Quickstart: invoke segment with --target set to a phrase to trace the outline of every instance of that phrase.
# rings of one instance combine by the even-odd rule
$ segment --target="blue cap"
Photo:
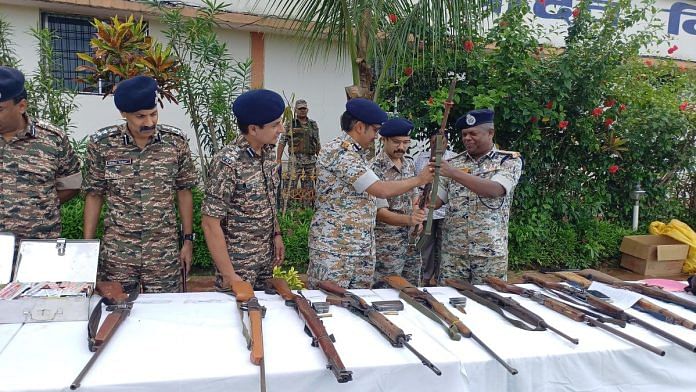
[[[346,110],[355,118],[360,121],[369,125],[374,124],[381,124],[388,120],[387,114],[373,101],[363,98],[353,98],[346,103]]]
[[[466,129],[480,125],[486,123],[493,123],[494,117],[494,111],[489,109],[478,109],[467,112],[465,115],[458,118],[455,124],[455,129],[459,130]]]
[[[126,80],[119,83],[114,93],[114,103],[119,111],[127,113],[132,113],[143,110],[153,109],[156,105],[157,81],[149,76],[140,75]]]
[[[0,66],[0,102],[12,99],[20,95],[25,91],[24,86],[25,79],[23,74],[16,69],[4,66]]]
[[[410,136],[410,132],[414,127],[413,123],[409,121],[402,118],[393,118],[383,123],[379,133],[382,137],[387,137]]]
[[[249,90],[237,97],[232,106],[232,110],[239,124],[262,126],[275,120],[281,117],[285,109],[285,104],[281,96],[277,93],[273,91],[264,89]]]

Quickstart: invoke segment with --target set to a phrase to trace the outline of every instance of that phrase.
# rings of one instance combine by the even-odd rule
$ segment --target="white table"
[[[574,322],[523,298],[514,298],[536,312],[550,324],[581,341],[577,346],[548,331],[530,332],[512,327],[492,311],[468,300],[466,316],[451,308],[478,336],[520,372],[512,376],[470,339],[451,341],[442,328],[410,306],[398,315],[388,317],[413,337],[410,343],[437,366],[444,373],[438,377],[423,365],[407,350],[394,348],[372,327],[345,309],[331,306],[332,317],[323,319],[326,329],[336,337],[336,347],[347,369],[353,371],[353,381],[340,385],[326,367],[326,361],[321,351],[310,346],[311,339],[303,332],[302,322],[280,297],[257,292],[259,300],[268,310],[263,323],[268,391],[498,391],[693,391],[692,372],[696,363],[696,355],[640,328],[629,325],[624,331],[666,350],[667,356],[660,357],[599,330]],[[251,365],[233,297],[218,293],[140,295],[132,311],[83,382],[82,391],[258,391],[258,367]],[[48,391],[65,390],[90,357],[86,340],[86,321],[22,325],[0,325],[0,391]],[[397,291],[387,290],[354,290],[368,301],[398,298]],[[689,341],[696,342],[696,332],[655,321],[657,325]],[[430,288],[430,292],[444,303],[459,293],[450,288]],[[672,305],[664,306],[695,321],[696,314]],[[305,291],[310,300],[323,300],[325,295],[316,291]],[[632,312],[647,321],[653,321],[650,316]],[[10,341],[3,351],[3,339]]]

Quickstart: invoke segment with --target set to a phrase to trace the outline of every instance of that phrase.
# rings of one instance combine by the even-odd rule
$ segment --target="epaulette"
[[[448,159],[445,160],[448,161],[448,162],[460,157],[461,157],[467,154],[467,152],[464,152],[460,153]]]
[[[90,138],[92,142],[97,142],[107,137],[115,135],[120,133],[120,131],[119,126],[115,125],[113,125],[100,129],[93,134],[92,134]]]
[[[344,150],[348,151],[351,147],[354,144],[347,140],[345,140],[341,142],[340,147]]]
[[[497,153],[511,157],[509,158],[517,159],[521,157],[521,155],[519,152],[513,151],[497,150]]]
[[[236,149],[227,149],[222,151],[221,154],[220,159],[222,163],[232,168],[236,167],[235,166],[235,162],[237,161],[238,157],[239,150],[235,148]]]
[[[179,136],[185,140],[188,140],[188,136],[180,129],[169,125],[164,124],[160,124],[158,127],[161,132],[163,132]]]
[[[34,126],[48,131],[52,133],[56,134],[61,137],[65,137],[65,132],[60,128],[44,120],[38,119],[34,120],[31,120],[34,122]]]

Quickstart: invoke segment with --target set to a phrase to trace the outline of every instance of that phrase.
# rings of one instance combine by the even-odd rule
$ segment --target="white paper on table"
[[[624,310],[631,308],[634,304],[642,298],[640,294],[627,290],[615,288],[604,283],[593,281],[588,289],[592,290],[596,290],[603,293],[611,298],[611,304]]]

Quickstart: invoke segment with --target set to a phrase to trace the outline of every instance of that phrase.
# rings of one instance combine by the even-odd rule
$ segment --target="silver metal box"
[[[88,319],[90,301],[96,280],[100,241],[96,240],[68,240],[64,239],[48,240],[22,240],[13,267],[14,237],[10,234],[0,232],[0,287],[11,282],[29,283],[38,282],[60,282],[89,283],[90,287],[89,293],[85,296],[53,297],[21,297],[14,299],[0,300],[0,323],[24,323],[58,321],[83,321]]]

